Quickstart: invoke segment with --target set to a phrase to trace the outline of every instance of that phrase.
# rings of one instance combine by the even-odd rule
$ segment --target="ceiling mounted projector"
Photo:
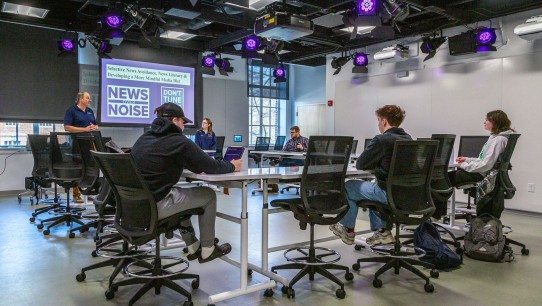
[[[406,47],[398,44],[396,45],[384,48],[383,50],[375,53],[374,58],[376,60],[378,60],[384,62],[395,62],[404,61],[408,59],[409,58],[409,54],[408,47]]]
[[[542,15],[538,15],[540,16],[535,16],[530,18],[523,24],[518,25],[514,29],[514,33],[523,39],[528,40],[534,40],[542,38]]]

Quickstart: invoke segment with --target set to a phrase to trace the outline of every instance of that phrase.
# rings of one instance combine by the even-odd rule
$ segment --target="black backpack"
[[[506,246],[505,239],[503,232],[503,226],[500,220],[488,214],[483,214],[471,220],[469,231],[465,236],[465,243],[464,243],[466,255],[474,259],[492,262],[500,262],[513,260],[513,255],[510,247]]]
[[[441,237],[439,231],[435,225],[429,221],[425,221],[415,229],[413,238],[414,246],[423,249],[427,254],[419,259],[421,260],[435,265],[435,268],[445,270],[453,269],[459,267],[462,263],[462,259],[458,254],[451,250]]]

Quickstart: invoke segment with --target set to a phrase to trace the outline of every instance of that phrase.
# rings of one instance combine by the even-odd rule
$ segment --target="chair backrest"
[[[366,138],[364,141],[364,150],[367,148],[370,143],[372,139],[370,138]]]
[[[48,177],[49,168],[50,160],[50,135],[38,135],[28,134],[28,140],[32,153],[34,161],[33,169],[32,174],[33,177],[44,178]]]
[[[222,159],[223,157],[223,149],[225,140],[225,136],[216,136],[216,146],[215,159]]]
[[[115,226],[119,233],[129,241],[134,244],[139,244],[144,243],[154,236],[157,230],[158,218],[157,208],[153,196],[136,166],[131,154],[125,153],[107,153],[92,151],[91,153],[94,157],[99,167],[112,189],[116,200],[116,207]]]
[[[427,219],[431,216],[435,209],[432,199],[430,189],[431,178],[433,166],[435,161],[438,147],[438,141],[395,141],[394,149],[387,181],[387,196],[393,218],[399,223],[411,225],[419,224]]]
[[[268,151],[269,149],[270,141],[270,137],[257,137],[256,142],[254,149],[256,151]]]
[[[489,137],[487,136],[460,136],[459,148],[458,152],[458,156],[469,157],[478,157],[484,145],[487,141]]]
[[[273,150],[282,150],[284,145],[286,136],[277,136],[276,139]]]
[[[57,181],[71,182],[80,180],[82,175],[82,162],[78,149],[74,149],[73,133],[59,132],[50,132],[50,154],[49,177]]]
[[[433,134],[430,140],[436,140],[440,143],[438,143],[437,153],[434,165],[432,176],[432,180],[445,179],[449,183],[448,175],[448,168],[450,159],[453,149],[456,135],[450,134]],[[447,185],[451,187],[451,184]]]
[[[301,189],[301,196],[307,213],[311,214],[317,218],[319,214],[324,220],[326,218],[321,214],[336,214],[345,213],[348,208],[344,190],[344,183],[353,141],[353,137],[339,136],[310,136],[309,142],[300,185]]]
[[[75,142],[78,147],[82,162],[82,176],[78,186],[83,194],[87,195],[91,193],[92,190],[96,190],[100,183],[99,175],[100,173],[99,169],[95,161],[90,152],[92,150],[103,152],[105,151],[105,146],[102,142],[103,140],[99,131],[88,133],[73,134]]]
[[[509,177],[508,171],[512,169],[510,161],[516,145],[519,138],[522,134],[509,134],[507,144],[503,153],[501,153],[495,166],[495,168],[499,170],[500,181],[505,191],[505,198],[510,199],[514,196],[516,189],[512,183]]]

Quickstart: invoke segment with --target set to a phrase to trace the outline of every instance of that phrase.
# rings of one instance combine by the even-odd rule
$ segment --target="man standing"
[[[283,148],[283,151],[296,152],[306,152],[308,147],[308,138],[301,136],[300,132],[300,128],[297,126],[290,127],[291,139],[287,141]],[[284,158],[280,161],[279,165],[283,167],[288,166],[304,166],[304,159],[288,158]]]
[[[78,92],[76,98],[76,104],[67,109],[64,116],[64,127],[65,131],[72,133],[88,132],[93,131],[98,129],[93,111],[89,106],[92,101],[88,92]],[[73,199],[75,203],[84,203],[80,196],[80,191],[77,185],[73,185]]]
[[[350,245],[353,244],[355,236],[355,226],[358,210],[357,202],[361,200],[369,200],[379,202],[383,205],[388,205],[386,190],[386,182],[392,158],[395,141],[402,140],[412,140],[411,136],[399,127],[405,117],[405,112],[399,106],[393,105],[386,105],[376,110],[376,114],[378,122],[378,127],[381,134],[375,136],[367,147],[357,160],[356,167],[359,170],[373,170],[376,178],[376,182],[357,180],[350,180],[345,183],[346,194],[349,205],[349,209],[347,213],[340,222],[329,226],[333,233],[341,238],[343,242]],[[394,242],[393,236],[391,232],[392,224],[383,220],[379,212],[371,209],[369,212],[371,230],[374,232],[373,237],[367,238],[366,243],[370,245],[386,244]]]
[[[138,139],[132,148],[131,153],[135,161],[156,201],[158,212],[158,218],[162,219],[182,211],[195,208],[203,208],[204,213],[198,216],[199,220],[200,242],[195,236],[194,232],[181,233],[183,239],[186,243],[189,253],[186,259],[193,260],[198,259],[199,263],[207,262],[227,254],[231,251],[231,246],[227,243],[220,245],[215,245],[216,193],[208,187],[183,188],[173,187],[179,180],[184,168],[196,173],[204,172],[210,174],[228,173],[241,170],[241,160],[235,160],[228,162],[215,160],[202,151],[196,144],[183,135],[184,124],[193,122],[185,116],[181,107],[173,103],[165,103],[155,110],[157,117],[153,122],[150,129]],[[182,226],[191,226],[191,220],[185,220]]]

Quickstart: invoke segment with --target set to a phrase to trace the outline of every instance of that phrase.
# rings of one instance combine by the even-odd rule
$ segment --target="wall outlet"
[[[528,183],[528,192],[534,193],[535,191],[535,184],[533,183]]]

